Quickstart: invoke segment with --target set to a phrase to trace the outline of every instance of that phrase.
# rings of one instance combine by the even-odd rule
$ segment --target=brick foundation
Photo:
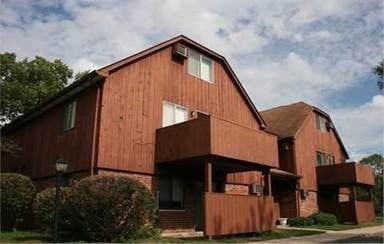
[[[319,211],[319,209],[317,201],[317,192],[310,191],[309,193],[308,191],[308,195],[305,199],[301,198],[300,199],[300,216],[303,217],[307,217]]]
[[[225,193],[228,194],[234,194],[245,195],[249,195],[249,186],[247,185],[242,185],[230,184],[226,184],[225,187]]]

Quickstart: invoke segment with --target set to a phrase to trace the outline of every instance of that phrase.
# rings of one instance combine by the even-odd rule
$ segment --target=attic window
[[[188,52],[188,73],[202,79],[207,81],[212,82],[214,81],[213,74],[213,61],[207,57],[193,50],[189,49]]]
[[[317,129],[321,131],[322,132],[326,132],[327,130],[327,119],[323,116],[319,114],[316,114],[316,123]]]

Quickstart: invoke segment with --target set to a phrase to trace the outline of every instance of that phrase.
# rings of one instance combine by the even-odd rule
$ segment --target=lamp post
[[[60,208],[61,200],[60,190],[61,180],[62,175],[66,170],[68,166],[68,164],[66,160],[62,157],[61,156],[57,158],[56,163],[56,175],[57,173],[56,182],[56,186],[55,205],[55,219],[54,238],[56,244],[58,240],[58,216]]]

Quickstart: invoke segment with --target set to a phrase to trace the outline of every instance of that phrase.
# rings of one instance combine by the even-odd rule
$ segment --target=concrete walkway
[[[339,231],[326,231],[326,233],[315,235],[288,238],[286,239],[278,239],[265,242],[268,243],[383,243],[383,239],[384,231],[383,226],[372,226],[374,227],[369,227]],[[282,227],[286,229],[292,227]],[[318,230],[317,228],[313,230]]]

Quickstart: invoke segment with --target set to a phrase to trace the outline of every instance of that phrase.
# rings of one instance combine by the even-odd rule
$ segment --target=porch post
[[[353,198],[354,201],[358,200],[357,199],[356,187],[354,186],[352,186]]]
[[[264,195],[271,195],[271,179],[270,172],[269,170],[267,171],[263,171],[263,175],[264,187]]]
[[[204,180],[205,178],[205,185],[204,183],[205,189],[205,193],[211,193],[212,191],[212,165],[211,161],[207,160],[206,159],[204,167],[205,169],[205,175]],[[211,223],[207,223],[212,220],[209,220],[207,219],[206,214],[207,209],[205,205],[206,204],[205,199],[205,195],[204,198],[204,208],[203,206],[204,212],[204,233],[206,236],[206,230],[207,226]],[[212,240],[212,236],[211,235],[207,235],[208,240]]]
[[[212,192],[212,164],[211,162],[207,160],[205,163],[205,192]]]

